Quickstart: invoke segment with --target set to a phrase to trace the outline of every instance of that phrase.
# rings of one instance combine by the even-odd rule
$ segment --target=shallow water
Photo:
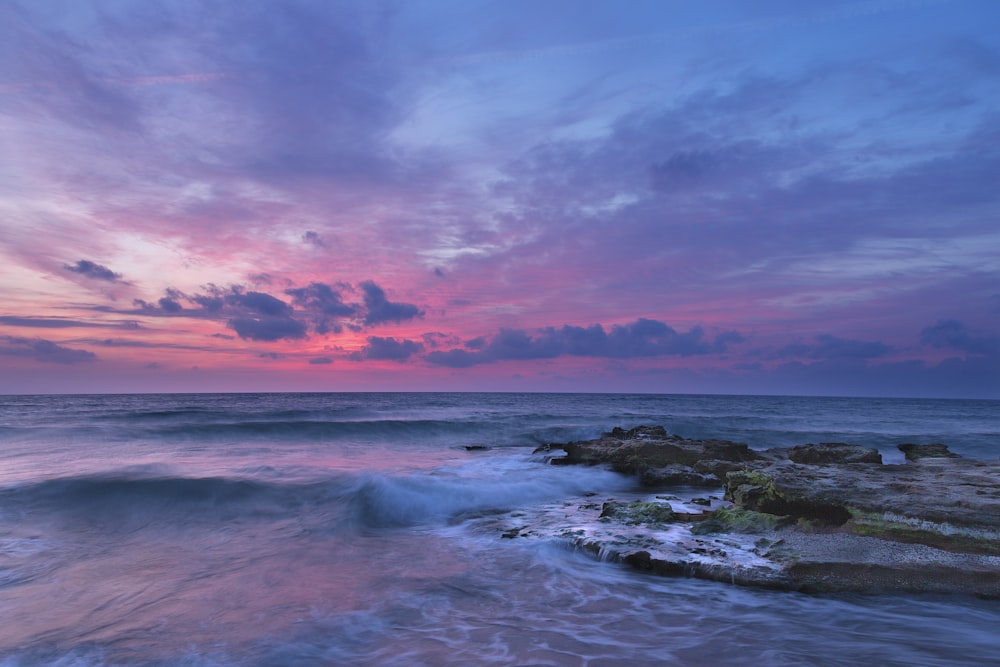
[[[531,452],[538,443],[594,436],[616,425],[660,424],[681,435],[726,437],[761,447],[839,440],[877,446],[890,455],[898,442],[944,442],[963,455],[993,459],[1000,451],[1000,403],[993,401],[912,401],[743,397],[409,394],[0,397],[0,665],[290,665],[303,664],[400,665],[476,664],[609,665],[865,664],[922,665],[990,664],[1000,653],[1000,603],[967,598],[899,596],[813,596],[742,588],[700,580],[653,578],[577,552],[565,541],[501,539],[487,518],[533,511],[590,493],[626,495],[636,491],[635,481],[601,469],[550,467]],[[466,451],[466,445],[489,445],[488,451]]]

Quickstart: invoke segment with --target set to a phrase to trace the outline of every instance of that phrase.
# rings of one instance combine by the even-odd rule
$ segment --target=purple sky
[[[619,2],[438,0],[331,2],[0,0],[0,393],[273,390],[534,390],[1000,397],[1000,4],[991,0],[757,0]]]

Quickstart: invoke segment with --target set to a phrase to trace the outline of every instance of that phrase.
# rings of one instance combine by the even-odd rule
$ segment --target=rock
[[[660,468],[652,468],[643,470],[640,474],[640,481],[643,486],[702,486],[717,487],[721,484],[718,476],[697,472],[693,467],[677,464],[673,464]]]
[[[882,464],[882,457],[877,449],[842,443],[821,443],[796,446],[788,449],[787,458],[795,463],[816,465],[827,464],[869,463]]]
[[[674,435],[668,435],[662,427],[642,426],[627,430],[617,428],[595,440],[574,442],[552,446],[562,448],[567,454],[561,459],[552,459],[552,463],[558,465],[582,464],[587,465],[608,464],[616,471],[628,474],[634,474],[653,469],[661,469],[676,465],[691,467],[707,460],[740,463],[758,460],[759,456],[745,444],[721,440],[690,440]],[[657,478],[654,474],[650,479],[653,484]],[[713,472],[719,480],[720,476]]]
[[[718,480],[718,485],[720,485],[725,481],[727,473],[732,471],[746,469],[748,461],[730,461],[714,459],[704,459],[696,462],[692,467],[696,472],[712,475]]]
[[[843,525],[852,517],[841,498],[833,498],[809,493],[808,489],[789,489],[787,484],[782,484],[780,489],[771,475],[788,469],[787,463],[784,467],[776,466],[758,470],[737,471],[728,473],[725,487],[726,499],[731,501],[738,507],[781,517],[799,518],[817,522],[823,525]]]
[[[923,445],[906,443],[897,445],[898,449],[903,452],[907,461],[915,461],[926,458],[961,458],[959,455],[949,451],[948,447],[943,444],[929,444]]]
[[[611,501],[603,503],[600,519],[611,519],[627,525],[648,524],[662,524],[674,522],[677,518],[669,504],[663,503],[640,501],[635,501],[628,503]]]
[[[908,463],[885,466],[877,449],[846,443],[818,443],[753,452],[745,444],[713,439],[691,440],[668,434],[661,426],[616,429],[597,439],[551,446],[567,453],[557,464],[604,464],[622,473],[637,474],[642,485],[665,486],[723,485],[728,506],[694,513],[675,512],[668,504],[654,500],[586,502],[579,509],[599,516],[600,529],[591,524],[564,526],[566,514],[558,514],[559,535],[602,558],[619,561],[653,574],[692,576],[734,583],[806,591],[861,591],[962,592],[1000,598],[1000,461],[982,461],[960,458],[944,445],[899,444]],[[518,529],[511,536],[529,536]],[[541,536],[533,526],[530,536]]]
[[[668,437],[667,433],[664,427],[660,426],[638,426],[628,430],[617,427],[613,428],[612,431],[605,433],[604,436],[621,440],[646,439],[644,440],[661,440]]]
[[[704,520],[699,522],[691,527],[691,533],[701,535],[713,533],[746,533],[751,534],[772,531],[780,525],[787,522],[786,518],[736,507],[721,508],[713,512]]]

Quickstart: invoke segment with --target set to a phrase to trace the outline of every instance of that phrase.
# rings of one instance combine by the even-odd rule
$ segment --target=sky
[[[0,393],[235,391],[562,391],[1000,398],[1000,30],[1000,4],[992,0],[681,0],[629,1],[514,0],[294,1],[250,3],[239,0],[0,0]]]

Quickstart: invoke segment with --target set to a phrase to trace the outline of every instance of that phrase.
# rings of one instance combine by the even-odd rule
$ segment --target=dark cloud
[[[168,289],[166,295],[154,304],[138,299],[134,301],[138,314],[163,317],[180,316],[223,321],[243,339],[267,342],[272,342],[283,339],[301,339],[307,336],[307,323],[296,318],[294,308],[284,301],[264,292],[246,290],[240,286],[233,286],[227,289],[211,285],[206,287],[207,293],[188,295],[174,289]],[[185,308],[181,301],[186,302],[190,307]]]
[[[270,274],[264,273],[259,273],[257,274],[253,274],[248,277],[250,281],[256,284],[273,285],[274,279]]]
[[[464,341],[464,347],[465,347],[471,350],[480,350],[484,348],[487,342],[487,338],[484,336],[480,336],[475,338]]]
[[[65,347],[51,341],[42,339],[33,339],[5,336],[0,336],[0,355],[30,358],[42,363],[49,363],[69,365],[94,361],[98,357],[93,353],[86,350]]]
[[[383,337],[371,336],[367,339],[368,343],[360,352],[350,355],[351,360],[359,361],[364,359],[371,360],[387,360],[404,361],[413,355],[423,351],[424,347],[422,343],[406,339],[398,340],[392,337]]]
[[[306,231],[302,236],[302,240],[307,243],[314,246],[319,247],[325,247],[325,243],[320,234],[314,231]]]
[[[612,326],[609,331],[599,324],[588,327],[565,325],[560,328],[546,327],[533,336],[522,330],[503,329],[490,339],[478,338],[466,342],[465,349],[439,350],[428,353],[424,358],[432,364],[460,368],[481,364],[509,360],[549,359],[564,356],[625,359],[664,356],[690,356],[725,352],[729,344],[743,341],[743,336],[736,331],[723,331],[713,339],[706,336],[701,327],[695,327],[687,332],[679,332],[661,321],[641,318],[632,323]]]
[[[335,321],[351,317],[358,311],[358,306],[344,303],[341,292],[325,283],[313,282],[307,287],[288,289],[284,292],[293,298],[293,304],[305,310],[311,315],[316,332],[322,335],[329,333],[339,333],[341,327]]]
[[[784,346],[770,355],[770,359],[787,359],[791,358],[834,361],[839,360],[858,360],[879,358],[887,355],[893,351],[893,347],[878,341],[868,341],[845,339],[826,334],[815,336],[814,343],[806,343],[798,342]]]
[[[453,346],[461,344],[461,339],[456,336],[439,332],[428,332],[421,335],[424,344],[431,348],[439,348],[446,345]]]
[[[254,341],[271,342],[284,339],[298,339],[305,338],[307,334],[305,323],[291,318],[279,317],[237,317],[230,319],[227,323],[237,334],[241,338]]]
[[[154,303],[139,299],[134,300],[135,310],[122,311],[106,307],[99,308],[106,312],[124,312],[156,317],[185,317],[223,321],[243,339],[262,341],[304,338],[310,330],[320,335],[339,333],[346,327],[356,331],[364,326],[372,326],[389,322],[401,322],[423,316],[423,312],[415,305],[390,301],[382,288],[372,281],[365,281],[359,285],[363,293],[363,304],[345,303],[342,291],[352,289],[348,284],[333,286],[315,281],[304,287],[294,287],[284,290],[284,294],[292,298],[289,303],[271,294],[236,285],[224,288],[211,284],[204,287],[202,293],[186,294],[171,287],[164,296]]]
[[[307,327],[306,323],[294,317],[294,310],[289,304],[267,293],[252,291],[244,292],[240,287],[232,287],[227,291],[215,290],[210,297],[200,300],[206,312],[227,317],[227,325],[236,332],[239,337],[248,340],[271,342],[284,339],[299,339],[307,337]]]
[[[975,335],[963,324],[956,320],[943,320],[922,330],[920,337],[922,342],[938,349],[951,349],[975,355],[1000,355],[1000,336],[994,335]]]
[[[183,306],[176,300],[165,296],[158,301],[160,307],[164,312],[172,314],[181,312],[183,310]]]
[[[314,365],[321,365],[332,364],[333,360],[329,357],[323,356],[321,357],[317,357],[310,359],[308,363]]]
[[[367,325],[373,325],[388,322],[398,323],[418,317],[422,317],[423,313],[416,305],[389,301],[383,289],[374,282],[369,280],[361,283],[360,286],[364,293],[364,303],[367,311],[363,321]]]
[[[292,312],[291,306],[277,298],[265,293],[253,291],[245,293],[235,291],[225,298],[229,304],[264,316],[275,317],[289,316]]]
[[[487,359],[483,354],[475,353],[460,349],[453,349],[444,351],[438,350],[433,351],[424,356],[425,360],[434,365],[444,366],[452,368],[466,368],[480,364],[489,363],[494,360]]]
[[[104,266],[88,260],[80,259],[73,265],[64,265],[64,269],[84,276],[90,278],[110,282],[120,282],[123,276]]]

